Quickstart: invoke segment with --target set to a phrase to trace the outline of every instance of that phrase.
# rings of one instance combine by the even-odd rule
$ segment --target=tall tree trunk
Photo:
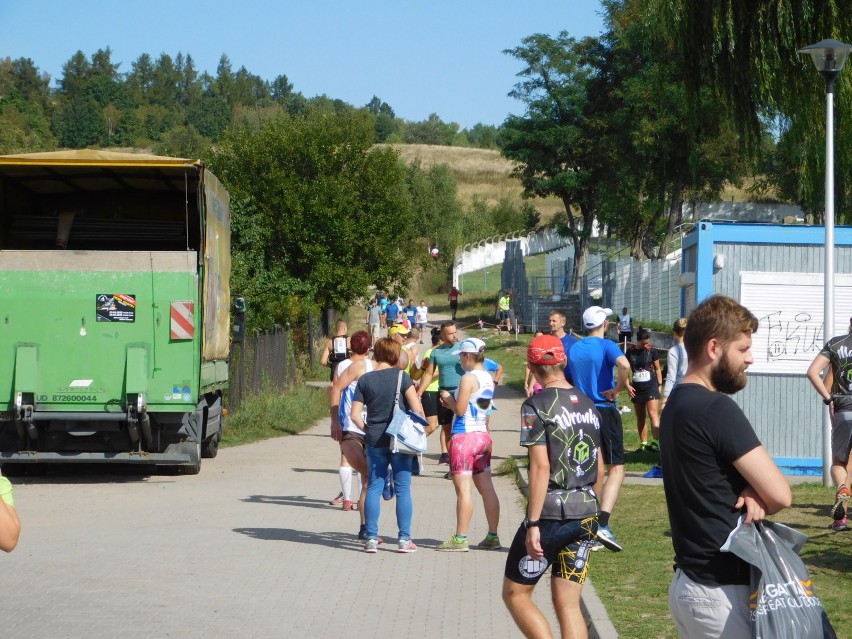
[[[683,215],[683,182],[682,178],[678,178],[674,185],[670,201],[666,231],[663,239],[658,250],[657,259],[664,259],[668,252],[676,230],[682,223]]]
[[[568,223],[575,249],[575,258],[574,275],[571,286],[571,293],[579,293],[580,286],[586,267],[590,244],[592,226],[595,218],[595,213],[594,209],[584,204],[579,204],[582,228],[572,214],[570,202],[563,198],[563,203],[565,207]]]

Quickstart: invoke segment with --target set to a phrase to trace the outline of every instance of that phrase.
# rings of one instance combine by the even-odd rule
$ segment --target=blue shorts
[[[553,576],[565,579],[582,585],[586,579],[591,549],[598,528],[597,515],[581,520],[540,520],[541,543],[545,558],[538,560],[531,559],[527,553],[525,542],[527,529],[522,523],[517,532],[509,550],[504,573],[505,577],[516,583],[535,586],[547,570],[553,564]]]

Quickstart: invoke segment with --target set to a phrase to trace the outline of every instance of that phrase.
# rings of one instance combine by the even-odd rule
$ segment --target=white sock
[[[339,475],[342,493],[345,501],[351,501],[351,478],[354,470],[349,466],[345,467],[341,466],[339,469]]]

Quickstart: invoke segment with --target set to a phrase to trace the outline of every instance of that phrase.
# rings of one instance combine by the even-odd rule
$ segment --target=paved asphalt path
[[[44,477],[15,479],[16,498],[23,529],[18,549],[0,558],[3,568],[0,633],[2,639],[56,637],[206,637],[435,638],[469,636],[496,638],[520,636],[500,598],[505,551],[436,552],[434,547],[454,532],[455,496],[451,482],[442,478],[447,466],[437,466],[438,440],[432,436],[423,476],[413,479],[414,517],[412,532],[419,551],[410,555],[394,553],[396,536],[393,502],[383,502],[379,532],[388,543],[375,555],[365,554],[356,538],[359,515],[327,505],[338,492],[338,446],[328,437],[329,420],[325,418],[304,433],[220,451],[218,458],[204,461],[200,475],[192,477],[148,475],[142,470],[115,471],[110,467],[55,467]],[[517,423],[521,396],[500,385],[493,424],[495,466],[507,455],[519,454]],[[507,547],[523,516],[517,489],[508,477],[494,477],[502,508],[499,534]],[[477,494],[470,538],[475,544],[488,532],[480,499]],[[547,578],[535,594],[556,630]]]

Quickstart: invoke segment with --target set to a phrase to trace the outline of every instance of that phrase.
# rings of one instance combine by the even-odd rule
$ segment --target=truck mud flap
[[[23,463],[40,463],[44,462],[57,463],[83,463],[116,462],[144,464],[185,464],[191,461],[191,456],[186,453],[113,452],[108,453],[88,452],[53,452],[23,451],[21,452],[0,452],[0,463],[6,462]]]

